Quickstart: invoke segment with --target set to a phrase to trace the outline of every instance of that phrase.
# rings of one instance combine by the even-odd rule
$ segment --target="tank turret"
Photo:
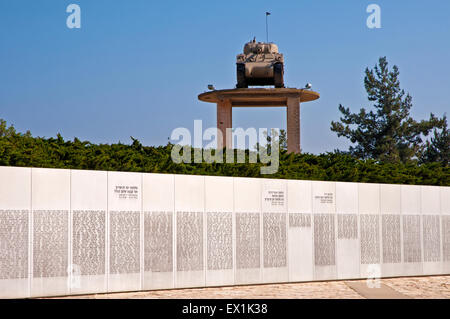
[[[264,86],[269,85],[273,85],[277,88],[284,88],[284,60],[283,55],[278,52],[278,46],[273,43],[256,42],[254,38],[253,40],[245,44],[242,54],[237,55],[237,59],[236,63],[237,69],[237,88],[248,88],[249,85],[259,85]]]

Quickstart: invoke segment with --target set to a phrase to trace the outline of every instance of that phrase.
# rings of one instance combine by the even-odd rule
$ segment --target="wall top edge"
[[[97,170],[79,169],[54,168],[38,167],[5,166],[0,165],[0,169],[3,168],[28,169],[35,170],[50,170],[71,171],[94,172],[112,173],[135,174],[151,175],[174,176],[190,176],[205,177],[212,178],[210,177],[227,178],[250,179],[254,180],[263,181],[299,182],[321,182],[330,183],[353,184],[378,185],[381,186],[392,186],[431,187],[435,187],[450,188],[450,185],[448,186],[411,184],[401,184],[379,183],[368,183],[356,182],[336,181],[310,180],[292,179],[274,178],[235,176],[227,176],[205,175],[187,174],[165,173],[154,173],[140,172],[118,171]]]

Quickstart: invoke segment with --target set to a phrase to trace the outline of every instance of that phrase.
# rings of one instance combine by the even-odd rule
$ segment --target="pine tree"
[[[394,65],[390,71],[386,57],[381,57],[372,71],[366,68],[364,83],[368,96],[368,100],[374,103],[375,110],[368,111],[364,108],[360,109],[359,114],[351,113],[349,108],[339,105],[339,110],[343,115],[338,122],[331,122],[331,130],[337,133],[338,137],[347,137],[353,144],[349,149],[350,154],[362,159],[374,159],[386,162],[401,162],[405,163],[419,158],[425,147],[422,136],[427,136],[432,129],[443,125],[443,119],[438,119],[431,112],[429,120],[415,121],[410,115],[410,110],[412,106],[412,97],[400,88],[398,67]]]
[[[431,140],[426,142],[426,146],[421,158],[421,163],[434,162],[440,162],[445,166],[449,166],[450,154],[450,137],[449,130],[447,127],[447,119],[445,114],[443,118],[444,122],[442,127],[440,130],[436,128],[434,130],[434,135]]]

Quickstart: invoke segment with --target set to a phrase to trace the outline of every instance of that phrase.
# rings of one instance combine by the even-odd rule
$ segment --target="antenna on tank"
[[[272,14],[270,12],[266,12],[266,39],[267,43],[269,42],[268,29],[268,16]]]

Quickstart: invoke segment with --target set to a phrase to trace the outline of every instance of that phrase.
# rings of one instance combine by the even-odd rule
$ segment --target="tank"
[[[273,43],[256,42],[255,38],[253,40],[245,44],[242,54],[237,55],[236,68],[237,66],[237,88],[247,88],[251,85],[266,86],[272,85],[276,88],[284,88],[284,61],[283,54],[278,53],[278,46]]]

